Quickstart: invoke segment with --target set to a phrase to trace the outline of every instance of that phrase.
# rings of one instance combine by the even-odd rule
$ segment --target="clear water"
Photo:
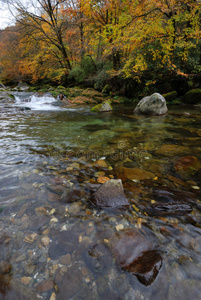
[[[53,106],[55,99],[45,98],[36,99],[31,94],[13,104],[1,104],[0,109],[0,212],[0,299],[149,299],[200,299],[201,287],[201,244],[200,181],[201,175],[200,168],[185,175],[178,174],[173,166],[177,159],[186,155],[195,157],[201,161],[201,116],[198,109],[179,108],[171,108],[166,116],[156,117],[133,116],[133,106],[117,105],[113,112],[100,114],[90,113],[90,106],[62,108]],[[110,257],[109,250],[98,250],[99,245],[108,245],[114,234],[119,231],[130,228],[137,229],[151,241],[161,252],[163,259],[163,265],[158,275],[152,284],[148,286],[141,284],[135,276],[121,269],[114,257]],[[125,194],[131,205],[126,209],[118,211],[99,209],[92,206],[89,201],[92,193],[99,187],[98,176],[112,178],[122,177],[118,170],[122,167],[129,169],[143,169],[144,178],[122,178]],[[148,210],[154,202],[153,190],[161,188],[178,191],[185,196],[190,191],[195,198],[196,205],[192,205],[192,212],[179,215],[173,214],[152,216]],[[165,145],[177,145],[180,151],[161,153],[160,148]],[[68,192],[80,191],[69,200]],[[9,263],[11,270],[1,267],[4,262]],[[100,166],[95,163],[100,159],[107,164]],[[32,110],[22,110],[25,106]],[[190,116],[184,113],[189,112]]]

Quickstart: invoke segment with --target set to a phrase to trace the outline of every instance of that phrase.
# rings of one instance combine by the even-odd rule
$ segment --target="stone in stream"
[[[197,200],[194,194],[190,192],[186,191],[181,191],[173,190],[163,187],[164,188],[159,188],[154,190],[152,197],[153,198],[155,199],[155,203],[147,208],[147,205],[144,209],[146,212],[152,215],[158,216],[179,215],[184,215],[190,213],[192,210],[192,206],[198,206]]]
[[[49,247],[49,255],[52,260],[55,260],[60,258],[60,257],[69,253],[71,254],[77,247],[78,243],[78,235],[75,233],[71,231],[61,231],[56,229],[52,229],[50,232],[50,236],[52,240]]]
[[[116,180],[114,179],[110,179],[112,180],[107,181],[101,186],[98,189],[92,196],[90,202],[94,205],[100,208],[104,208],[108,207],[115,208],[127,206],[129,205],[129,203],[124,194],[122,182],[120,179]]]
[[[174,167],[175,171],[183,177],[187,177],[187,176],[195,174],[201,167],[200,161],[196,157],[192,156],[187,156],[177,159],[174,163]]]
[[[109,246],[115,258],[117,263],[126,271],[136,276],[141,283],[147,286],[153,282],[157,276],[162,266],[162,258],[159,251],[155,250],[153,244],[137,230],[131,229],[122,230],[114,235],[111,240]]]
[[[134,111],[134,113],[140,114],[153,115],[162,115],[166,114],[168,110],[166,105],[166,101],[164,97],[160,94],[159,93],[155,93],[150,96],[144,97],[137,105]]]
[[[90,110],[93,112],[105,112],[112,111],[112,107],[109,101],[106,101],[102,103],[97,105]]]

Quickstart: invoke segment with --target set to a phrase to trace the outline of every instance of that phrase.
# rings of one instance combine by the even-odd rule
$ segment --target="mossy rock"
[[[184,96],[184,100],[183,98],[184,103],[189,104],[196,104],[200,102],[201,102],[201,89],[195,89],[188,91]]]
[[[90,110],[93,112],[105,112],[113,110],[111,105],[109,101],[107,101],[103,103],[97,105]]]
[[[177,92],[175,91],[170,92],[165,94],[163,94],[163,97],[167,100],[165,101],[170,102],[176,99],[177,97]]]

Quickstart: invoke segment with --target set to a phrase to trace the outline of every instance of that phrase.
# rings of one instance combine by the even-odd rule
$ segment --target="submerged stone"
[[[159,251],[155,250],[153,244],[137,230],[131,229],[127,229],[121,231],[117,233],[112,238],[110,246],[113,254],[114,254],[116,261],[123,269],[132,274],[136,276],[141,283],[145,285],[150,285],[154,281],[158,274],[162,266],[162,258]]]
[[[163,187],[165,188],[159,188],[154,190],[152,196],[155,200],[154,204],[149,206],[150,207],[144,207],[144,210],[148,213],[152,215],[158,216],[179,215],[185,215],[192,212],[192,206],[198,206],[197,200],[194,194],[190,192],[186,191],[181,191],[173,190]]]
[[[156,216],[160,216],[177,215],[184,215],[191,212],[192,210],[192,208],[190,204],[186,203],[166,203],[168,204],[162,203],[158,203],[154,205],[147,211],[151,214]]]
[[[181,158],[180,158],[175,161],[174,164],[174,168],[177,173],[184,177],[195,174],[199,170],[201,166],[200,162],[196,157],[192,156],[186,156]]]
[[[111,208],[126,206],[130,205],[124,194],[122,182],[120,179],[116,180],[114,179],[110,179],[112,180],[107,181],[101,186],[98,189],[92,196],[90,202],[94,205],[101,208],[108,207],[113,207]]]
[[[163,156],[171,157],[177,155],[182,155],[182,154],[184,155],[189,153],[189,147],[185,146],[182,146],[171,144],[167,145],[162,145],[159,149],[158,148],[155,152],[156,155]]]
[[[143,169],[137,168],[132,168],[120,167],[116,169],[116,173],[118,178],[120,178],[124,181],[128,179],[131,180],[135,180],[139,181],[141,180],[152,179],[152,181],[155,177],[155,174],[151,172],[147,171]]]
[[[150,96],[144,97],[138,104],[134,111],[134,113],[140,114],[153,115],[161,115],[166,114],[168,110],[166,105],[166,101],[164,97],[160,94],[159,93],[155,93]]]

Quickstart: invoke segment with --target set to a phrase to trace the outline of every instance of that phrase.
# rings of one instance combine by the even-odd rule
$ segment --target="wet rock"
[[[95,165],[103,168],[107,168],[108,166],[105,160],[101,159],[99,160],[98,160],[93,164]]]
[[[48,215],[48,212],[46,208],[41,206],[36,208],[35,209],[35,214],[38,216],[44,215]]]
[[[85,195],[85,191],[80,189],[75,189],[77,190],[72,190],[67,193],[66,195],[61,198],[61,202],[64,203],[69,203],[81,200],[84,196]]]
[[[111,250],[115,257],[117,263],[124,269],[128,272],[136,276],[140,282],[146,285],[150,285],[154,281],[157,276],[162,265],[162,258],[159,252],[155,250],[153,244],[149,241],[137,230],[130,229],[126,229],[119,232],[114,235],[111,241],[110,246]]]
[[[175,161],[174,164],[174,168],[177,173],[184,177],[195,174],[201,167],[200,161],[195,157],[193,156],[187,156],[180,158]]]
[[[111,254],[108,248],[103,244],[97,244],[84,251],[83,254],[84,260],[90,270],[91,270],[96,274],[103,274],[107,272],[108,268],[110,268],[113,263],[113,259]]]
[[[134,113],[150,115],[161,115],[166,114],[168,110],[166,105],[166,101],[164,97],[158,93],[155,93],[150,96],[145,97],[138,103],[136,109],[135,107]]]
[[[50,192],[55,194],[57,195],[61,195],[63,194],[65,190],[65,186],[61,184],[57,184],[59,185],[51,185],[47,186],[47,188]]]
[[[106,177],[98,177],[97,182],[102,184],[110,180],[110,178]]]
[[[184,280],[175,282],[175,284],[171,284],[168,291],[167,300],[173,300],[171,299],[178,300],[200,299],[201,289],[201,282],[200,280],[192,279],[186,279]]]
[[[59,261],[60,264],[65,265],[70,265],[71,263],[71,256],[68,252],[66,255],[62,256],[60,260]]]
[[[32,278],[30,277],[22,277],[21,279],[21,283],[26,286],[29,285],[30,281],[31,283]]]
[[[106,182],[92,195],[91,199],[91,203],[96,206],[101,208],[106,207],[111,207],[113,208],[118,207],[126,206],[130,205],[124,194],[123,187],[121,180],[117,180],[111,179],[112,180]]]
[[[4,261],[0,261],[0,274],[9,274],[10,273],[12,269],[12,265],[8,262]]]
[[[26,236],[25,237],[23,241],[27,243],[31,244],[36,240],[37,236],[37,234],[35,233],[31,234],[30,234]]]
[[[50,238],[46,236],[45,236],[41,238],[41,244],[46,247],[47,246],[48,246],[50,242]]]
[[[9,288],[11,277],[8,275],[6,275],[0,274],[0,296],[1,298],[1,293],[3,293],[3,295],[8,288]]]
[[[147,286],[151,284],[155,279],[159,272],[162,266],[162,258],[159,252],[154,250],[150,251],[148,251],[142,254],[142,256],[141,256],[128,266],[124,267],[124,270],[136,276],[141,283]]]
[[[150,214],[156,216],[161,216],[178,215],[184,215],[192,212],[192,208],[190,204],[186,203],[166,203],[168,204],[162,203],[158,203],[154,205],[149,209],[145,211],[149,213]]]
[[[49,280],[46,280],[38,284],[36,288],[38,292],[46,292],[54,288],[54,282],[52,280],[48,279]]]
[[[50,231],[50,233],[52,241],[50,244],[49,249],[49,254],[50,258],[54,260],[57,259],[66,254],[69,253],[71,254],[76,248],[78,244],[78,235],[71,231],[64,231],[60,232],[59,230],[54,229]]]
[[[155,151],[155,154],[158,156],[163,156],[172,157],[178,155],[183,155],[188,154],[190,149],[188,149],[190,148],[186,146],[182,146],[170,144],[168,145],[162,145],[159,149]]]
[[[192,206],[196,206],[199,205],[195,196],[193,193],[186,191],[179,191],[163,187],[163,188],[154,189],[152,197],[156,200],[153,204],[148,207],[144,207],[144,210],[148,213],[158,216],[177,215],[184,215],[191,212],[192,210]]]
[[[57,296],[57,300],[63,300],[65,294],[69,299],[72,297],[80,290],[82,290],[83,276],[81,271],[79,268],[79,264],[75,264],[69,268],[62,281],[60,285],[59,284],[59,288]]]
[[[116,169],[116,173],[117,177],[122,179],[124,181],[128,179],[131,180],[135,180],[139,181],[141,180],[152,179],[152,181],[155,177],[155,174],[151,172],[142,169],[136,168],[132,168],[120,167]]]
[[[36,231],[43,227],[44,225],[48,223],[49,219],[49,217],[45,215],[41,215],[43,216],[39,216],[33,217],[33,218],[30,223],[29,226],[30,229],[34,231]]]

